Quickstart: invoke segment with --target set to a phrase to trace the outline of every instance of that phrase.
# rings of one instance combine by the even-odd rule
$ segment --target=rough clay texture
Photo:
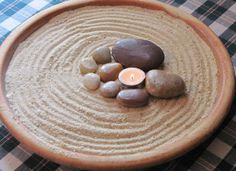
[[[217,86],[217,66],[212,51],[193,29],[182,21],[172,17],[163,12],[144,9],[137,7],[118,6],[116,7],[106,6],[98,7],[85,7],[59,15],[35,32],[23,42],[18,47],[7,71],[5,81],[7,97],[10,105],[14,112],[14,119],[23,125],[38,142],[62,154],[76,157],[76,153],[92,154],[108,156],[118,156],[138,154],[156,150],[165,143],[177,140],[192,133],[209,113],[216,98]],[[103,46],[111,47],[120,38],[138,38],[150,40],[162,48],[166,56],[163,68],[161,69],[178,74],[185,80],[187,90],[185,95],[178,98],[167,100],[151,99],[149,105],[138,109],[121,107],[115,99],[104,98],[97,92],[89,91],[82,86],[82,79],[79,73],[79,63],[81,59],[91,57],[92,52],[97,48]]]

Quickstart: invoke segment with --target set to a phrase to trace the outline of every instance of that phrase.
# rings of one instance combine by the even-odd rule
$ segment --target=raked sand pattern
[[[116,7],[106,6],[86,7],[61,14],[39,29],[24,41],[17,49],[7,71],[5,80],[7,97],[14,112],[14,118],[25,126],[29,133],[39,142],[54,150],[65,153],[66,151],[83,153],[110,156],[120,156],[130,154],[137,154],[157,150],[163,144],[177,139],[189,134],[199,126],[204,118],[210,111],[216,99],[217,85],[217,66],[212,51],[200,37],[195,33],[193,29],[182,21],[172,17],[163,12],[144,9],[137,7],[118,6]],[[178,74],[186,81],[186,95],[174,99],[164,100],[154,98],[150,100],[149,105],[141,108],[126,108],[119,105],[115,99],[102,98],[97,92],[89,91],[82,86],[79,70],[79,63],[81,59],[88,58],[97,47],[104,46],[112,47],[115,41],[122,38],[140,38],[150,40],[162,48],[165,54],[164,65],[161,69]]]

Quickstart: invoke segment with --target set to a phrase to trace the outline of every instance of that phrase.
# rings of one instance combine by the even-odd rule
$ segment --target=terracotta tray
[[[0,74],[1,80],[0,87],[1,119],[12,134],[29,149],[38,154],[53,161],[66,165],[87,169],[103,170],[114,169],[125,169],[145,167],[147,166],[159,164],[182,155],[196,146],[205,139],[217,128],[224,118],[231,104],[234,93],[234,74],[232,64],[229,56],[225,48],[215,34],[204,24],[195,18],[173,7],[159,2],[140,0],[88,0],[82,0],[78,1],[72,1],[59,4],[40,13],[31,18],[11,33],[4,42],[0,50]],[[69,157],[66,155],[60,155],[56,152],[51,150],[45,146],[40,145],[35,139],[31,139],[31,134],[25,130],[22,126],[13,119],[13,114],[8,104],[5,94],[5,85],[4,80],[6,71],[13,54],[17,46],[34,31],[49,21],[53,17],[66,11],[83,7],[89,5],[126,5],[137,6],[149,9],[160,10],[167,12],[168,14],[184,21],[190,25],[203,39],[209,46],[213,50],[217,65],[219,71],[217,75],[219,82],[216,101],[213,106],[211,111],[201,124],[198,129],[186,138],[176,142],[171,142],[165,145],[157,152],[148,153],[147,155],[139,155],[129,158],[116,158],[96,155],[78,154],[77,157]]]

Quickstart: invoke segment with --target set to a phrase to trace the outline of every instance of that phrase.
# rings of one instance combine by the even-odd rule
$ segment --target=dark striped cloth
[[[214,170],[221,171],[231,171],[236,170],[236,99],[235,99],[228,115],[218,130],[206,141],[194,150],[183,156],[170,162],[157,166],[145,169],[142,171],[170,171],[174,170],[179,171],[191,170],[200,171]],[[170,4],[195,16],[206,24],[217,34],[228,50],[235,68],[236,66],[236,5],[235,0],[160,0],[163,2]],[[33,170],[42,171],[68,171],[77,170],[54,163],[28,151],[13,137],[9,133],[7,129],[0,122],[0,170],[7,171],[14,171],[12,170],[23,171]],[[0,44],[12,30],[32,15],[44,9],[63,1],[64,0],[0,0]]]

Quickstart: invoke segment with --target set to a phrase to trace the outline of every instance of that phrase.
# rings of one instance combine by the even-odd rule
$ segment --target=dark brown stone
[[[164,59],[164,54],[161,48],[155,44],[147,40],[137,39],[123,39],[116,42],[112,49],[112,57],[113,55],[115,61],[120,63],[126,67],[136,67],[146,71],[153,69],[155,69],[161,65],[163,63]]]
[[[117,99],[120,104],[127,107],[140,107],[146,105],[148,102],[149,96],[146,90],[144,89],[127,89],[120,91],[117,96]]]

